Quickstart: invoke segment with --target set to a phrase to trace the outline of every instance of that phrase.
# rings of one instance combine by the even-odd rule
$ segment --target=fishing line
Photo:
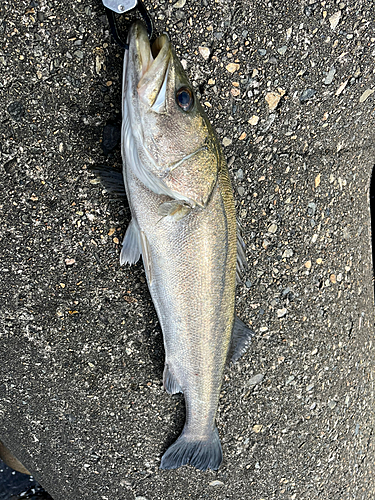
[[[127,51],[130,48],[120,35],[115,14],[122,14],[137,9],[145,22],[149,38],[151,39],[153,34],[153,22],[146,8],[141,0],[125,1],[128,5],[120,4],[118,2],[111,0],[102,0],[104,5],[113,38],[118,45]],[[125,32],[125,40],[127,33],[127,29]]]

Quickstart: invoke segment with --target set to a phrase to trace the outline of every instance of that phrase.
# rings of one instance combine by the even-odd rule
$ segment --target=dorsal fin
[[[242,229],[240,223],[237,218],[237,252],[236,275],[236,280],[238,284],[241,280],[245,270],[249,267],[246,259],[246,252],[245,254],[246,247],[244,241],[242,237]]]
[[[234,363],[245,353],[249,346],[252,338],[256,334],[245,323],[236,316],[235,315],[233,327],[230,350],[229,351],[228,358],[229,362]]]

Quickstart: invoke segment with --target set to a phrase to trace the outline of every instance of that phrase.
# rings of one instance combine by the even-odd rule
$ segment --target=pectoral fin
[[[251,329],[236,316],[235,316],[232,333],[231,346],[228,358],[230,362],[234,363],[245,353],[249,346],[252,338],[256,334]]]
[[[168,216],[172,217],[176,221],[178,221],[185,217],[191,210],[192,208],[191,206],[183,202],[176,200],[173,200],[162,203],[158,208],[158,214],[163,217]]]

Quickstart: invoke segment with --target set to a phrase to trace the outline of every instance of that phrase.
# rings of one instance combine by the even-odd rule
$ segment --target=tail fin
[[[210,469],[217,470],[222,462],[222,450],[217,428],[215,427],[211,434],[205,440],[193,440],[183,431],[179,437],[166,451],[162,458],[160,468],[163,469],[175,469],[185,465],[189,464],[203,471]]]

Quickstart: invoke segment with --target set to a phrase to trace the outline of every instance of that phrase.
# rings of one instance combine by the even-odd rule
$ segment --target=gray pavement
[[[5,1],[0,4],[0,173],[0,254],[0,438],[55,500],[113,499],[143,499],[362,500],[374,498],[373,373],[374,368],[373,291],[370,235],[369,184],[374,161],[375,55],[374,3],[364,1],[333,2],[189,1],[147,3],[159,33],[167,29],[223,143],[232,176],[238,213],[244,230],[249,269],[237,292],[237,312],[256,332],[251,349],[236,365],[226,370],[217,419],[225,459],[219,471],[203,473],[187,466],[177,471],[159,471],[160,457],[182,429],[184,417],[183,397],[166,395],[162,387],[163,352],[161,332],[147,288],[142,265],[119,268],[119,246],[130,218],[128,206],[98,186],[88,167],[100,164],[120,168],[121,160],[117,139],[121,94],[122,51],[112,42],[100,2],[41,0],[37,2]],[[105,155],[101,143],[106,124]]]

